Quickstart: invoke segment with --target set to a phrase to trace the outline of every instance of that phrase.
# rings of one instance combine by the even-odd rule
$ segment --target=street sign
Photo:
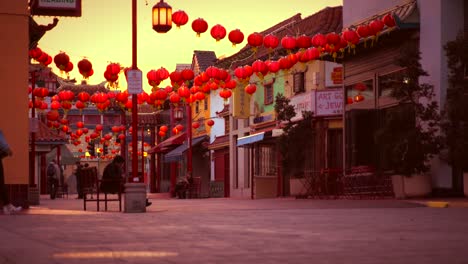
[[[131,94],[138,94],[142,92],[142,71],[138,69],[132,69],[127,71],[127,85],[128,93]]]

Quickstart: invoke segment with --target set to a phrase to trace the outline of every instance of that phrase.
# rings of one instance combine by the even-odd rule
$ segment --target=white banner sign
[[[130,94],[138,94],[142,92],[142,71],[138,69],[131,69],[133,70],[128,70],[127,75],[127,83],[128,87],[127,87],[129,95]]]
[[[320,116],[341,115],[343,112],[343,93],[342,89],[332,89],[330,90],[317,90],[315,96],[316,101],[316,105],[315,116]]]
[[[52,8],[69,9],[73,9],[77,8],[77,0],[38,0],[38,7],[45,8]]]
[[[294,96],[290,98],[290,105],[294,106],[295,112],[296,112],[296,116],[291,119],[292,122],[297,121],[302,119],[303,118],[302,113],[302,111],[314,111],[315,106],[314,103],[315,103],[313,99],[313,92],[309,92],[305,93],[302,93]]]

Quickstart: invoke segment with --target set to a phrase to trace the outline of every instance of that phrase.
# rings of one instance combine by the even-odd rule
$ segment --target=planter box
[[[426,175],[413,175],[409,177],[404,176],[400,175],[391,175],[392,182],[395,198],[400,199],[421,197],[425,197],[431,194],[432,190],[431,179]]]
[[[301,196],[306,195],[307,191],[305,184],[305,179],[303,178],[292,178],[289,180],[290,186],[290,195],[293,196]]]

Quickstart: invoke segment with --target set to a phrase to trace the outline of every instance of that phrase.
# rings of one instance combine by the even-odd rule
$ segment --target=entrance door
[[[330,129],[328,130],[327,139],[327,167],[330,168],[337,168],[342,169],[343,167],[343,157],[342,153],[343,147],[343,133],[342,129]]]

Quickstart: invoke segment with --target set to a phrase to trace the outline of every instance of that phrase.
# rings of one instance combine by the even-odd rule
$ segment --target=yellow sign
[[[250,114],[250,98],[251,96],[245,92],[243,88],[239,87],[238,87],[232,91],[234,92],[233,99],[233,117],[239,119],[244,119],[249,118]]]

